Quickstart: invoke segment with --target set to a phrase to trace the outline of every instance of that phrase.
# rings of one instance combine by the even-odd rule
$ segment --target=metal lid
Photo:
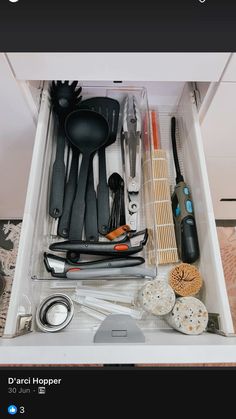
[[[49,307],[46,313],[46,319],[48,324],[52,326],[58,326],[64,323],[66,320],[68,316],[68,308],[65,304],[61,303],[54,303],[53,305]]]
[[[38,307],[36,313],[36,323],[39,328],[43,331],[48,332],[55,332],[60,330],[64,328],[69,324],[72,319],[74,312],[74,306],[72,300],[67,295],[63,294],[53,294],[42,301]]]

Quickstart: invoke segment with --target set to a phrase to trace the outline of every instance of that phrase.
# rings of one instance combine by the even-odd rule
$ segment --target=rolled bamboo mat
[[[157,248],[157,252],[158,264],[165,264],[176,263],[179,259],[177,249],[174,224],[172,212],[171,196],[167,155],[165,150],[160,148],[160,134],[157,111],[150,111],[150,121],[153,151],[152,152],[152,171],[154,194],[155,222],[156,226]]]

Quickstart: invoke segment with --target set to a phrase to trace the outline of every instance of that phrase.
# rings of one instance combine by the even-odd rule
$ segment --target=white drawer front
[[[8,53],[8,58],[17,78],[23,80],[71,80],[76,79],[83,80],[108,80],[149,81],[153,80],[166,81],[218,81],[222,74],[230,54],[226,53],[120,53],[17,53]]]

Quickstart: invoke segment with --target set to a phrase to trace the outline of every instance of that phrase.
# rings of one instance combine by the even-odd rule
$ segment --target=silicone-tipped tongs
[[[139,193],[141,185],[141,151],[142,153],[141,135],[142,131],[141,126],[141,113],[135,96],[127,96],[125,99],[123,113],[123,124],[121,134],[121,141],[122,159],[125,173],[127,194],[128,195],[127,216],[127,222],[133,231],[137,231],[137,214],[139,210]]]
[[[127,188],[128,192],[135,193],[139,192],[141,183],[141,114],[135,96],[127,96],[125,100],[123,114],[123,129],[122,127],[123,140],[122,144],[125,169],[127,184]]]

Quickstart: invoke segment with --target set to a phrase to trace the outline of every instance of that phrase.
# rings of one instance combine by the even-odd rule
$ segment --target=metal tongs
[[[125,172],[126,184],[128,199],[127,224],[129,224],[132,231],[137,231],[137,218],[140,205],[139,202],[140,197],[139,195],[141,184],[141,146],[142,148],[141,139],[141,114],[135,96],[127,96],[124,103],[123,118],[123,124],[121,132],[121,140],[122,160]]]

